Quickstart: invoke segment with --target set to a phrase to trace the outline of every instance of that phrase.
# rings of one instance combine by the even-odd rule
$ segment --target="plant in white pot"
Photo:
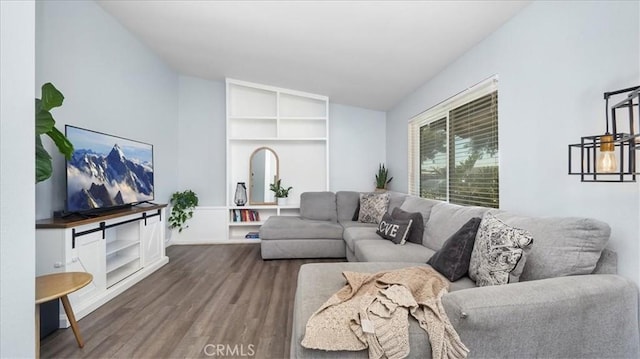
[[[274,192],[277,199],[277,201],[278,205],[282,206],[287,204],[287,200],[289,193],[292,188],[291,186],[287,188],[285,188],[281,184],[281,179],[279,179],[274,183],[270,184],[270,190]]]

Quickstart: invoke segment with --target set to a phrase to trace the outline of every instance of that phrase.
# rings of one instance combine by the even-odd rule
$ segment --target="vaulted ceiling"
[[[326,95],[334,102],[378,110],[388,110],[494,31],[527,5],[529,1],[253,1],[153,1],[116,1],[104,0],[97,2],[179,73],[214,80],[221,80],[227,77]]]

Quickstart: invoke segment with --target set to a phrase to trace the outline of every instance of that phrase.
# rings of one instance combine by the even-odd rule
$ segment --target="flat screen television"
[[[153,200],[154,196],[153,145],[116,136],[67,125],[65,129],[66,136],[74,146],[74,151],[71,159],[66,161],[66,212],[88,212],[120,207]]]

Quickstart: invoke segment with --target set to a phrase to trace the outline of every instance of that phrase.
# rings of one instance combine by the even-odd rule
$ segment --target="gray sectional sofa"
[[[513,213],[480,207],[466,207],[390,192],[389,214],[396,206],[408,212],[421,212],[424,221],[423,244],[407,243],[399,246],[375,234],[376,225],[353,221],[358,208],[359,192],[304,192],[301,197],[301,217],[270,217],[260,230],[262,256],[266,259],[293,258],[346,257],[349,262],[306,264],[300,268],[295,301],[291,348],[291,358],[367,358],[367,352],[330,352],[306,349],[300,345],[308,318],[334,293],[344,285],[343,271],[374,272],[416,265],[426,265],[427,260],[440,249],[445,241],[472,217],[481,217],[489,211],[507,224],[530,231],[534,238],[533,246],[527,256],[520,282],[500,286],[478,287],[468,276],[454,282],[442,302],[451,322],[470,351],[469,357],[492,358],[540,357],[551,358],[635,358],[640,357],[640,338],[638,324],[638,289],[634,283],[617,275],[616,253],[605,248],[610,234],[609,226],[601,221],[583,218],[538,218],[519,216]],[[431,357],[431,348],[424,332],[415,321],[410,321],[410,357]]]

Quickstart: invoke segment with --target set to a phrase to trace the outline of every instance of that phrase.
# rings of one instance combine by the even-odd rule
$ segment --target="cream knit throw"
[[[351,272],[342,272],[348,283],[324,303],[309,319],[302,345],[307,348],[337,351],[338,350],[357,351],[369,348],[369,358],[404,358],[409,355],[408,312],[419,321],[421,327],[427,332],[432,347],[432,358],[465,358],[469,352],[448,320],[440,299],[448,290],[448,282],[438,273],[430,267],[411,267],[396,270],[380,272],[375,274]],[[373,333],[363,331],[363,319],[373,325]]]

